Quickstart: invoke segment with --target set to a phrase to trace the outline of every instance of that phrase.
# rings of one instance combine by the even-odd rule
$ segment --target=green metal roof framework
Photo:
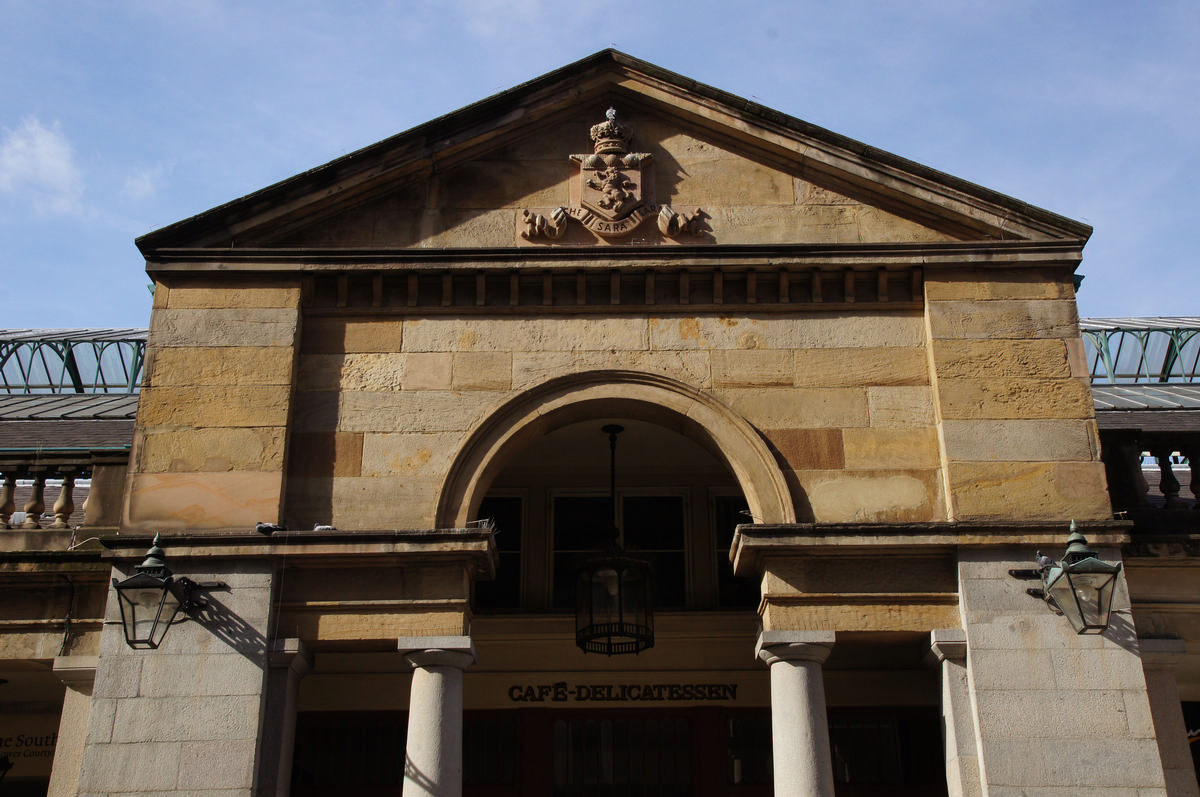
[[[1133,318],[1081,319],[1080,325],[1093,383],[1126,384],[1200,383],[1200,317],[1164,317],[1160,318]]]
[[[0,330],[0,392],[10,394],[55,393],[135,393],[139,390],[144,362],[147,333],[146,329],[80,329],[66,330],[47,329],[43,330]]]

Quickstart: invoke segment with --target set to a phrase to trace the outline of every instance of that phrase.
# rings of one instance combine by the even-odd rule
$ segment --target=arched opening
[[[797,518],[787,483],[766,443],[748,422],[714,397],[681,382],[659,375],[625,371],[595,371],[553,379],[510,400],[480,426],[460,451],[449,472],[438,503],[437,526],[443,528],[462,527],[477,517],[478,506],[498,473],[513,456],[538,439],[562,427],[582,421],[617,418],[645,420],[681,434],[713,454],[730,471],[745,496],[752,518],[762,523],[792,523]]]
[[[573,607],[576,567],[601,551],[611,534],[613,513],[609,489],[609,439],[601,429],[612,422],[623,426],[617,454],[616,517],[626,551],[654,565],[655,605],[664,610],[708,610],[756,605],[758,597],[755,585],[733,578],[727,554],[735,525],[750,521],[791,522],[793,514],[783,478],[764,443],[747,423],[709,396],[662,377],[628,372],[598,372],[557,380],[518,397],[489,420],[460,452],[443,495],[439,515],[443,526],[461,526],[480,518],[493,518],[499,530],[500,574],[495,582],[478,585],[476,610],[566,611]]]

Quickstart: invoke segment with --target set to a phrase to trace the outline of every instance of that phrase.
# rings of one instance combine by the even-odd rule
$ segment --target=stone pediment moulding
[[[626,236],[648,219],[655,217],[660,232],[665,236],[673,238],[685,232],[700,236],[701,208],[690,216],[678,214],[668,205],[656,205],[646,190],[647,175],[654,157],[651,153],[630,152],[633,136],[629,127],[617,121],[615,108],[608,108],[605,121],[590,127],[593,153],[574,154],[569,157],[579,168],[580,203],[578,207],[558,207],[547,216],[524,210],[522,216],[522,236],[529,240],[553,240],[561,238],[571,220],[607,239]]]

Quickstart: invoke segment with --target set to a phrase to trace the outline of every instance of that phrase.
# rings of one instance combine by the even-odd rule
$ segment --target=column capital
[[[55,658],[53,662],[53,672],[63,684],[76,691],[90,695],[95,676],[98,660],[98,656],[61,656]]]
[[[967,647],[966,632],[961,629],[934,629],[930,635],[930,651],[939,663],[949,660],[956,662],[963,662],[966,658]]]
[[[756,644],[755,655],[769,666],[779,661],[806,661],[821,664],[828,658],[836,641],[836,631],[762,631],[759,636]]]
[[[1181,664],[1187,652],[1187,642],[1182,639],[1163,639],[1139,638],[1138,643],[1143,667],[1161,669],[1173,669]]]
[[[443,636],[441,637],[403,637],[398,639],[398,650],[412,667],[445,666],[464,669],[476,661],[476,652],[470,636]]]
[[[269,656],[269,668],[274,669],[287,669],[299,676],[307,675],[311,668],[311,656],[299,638],[283,638],[274,640],[271,644]]]

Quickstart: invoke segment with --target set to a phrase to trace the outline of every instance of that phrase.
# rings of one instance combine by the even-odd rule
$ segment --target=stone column
[[[941,667],[941,705],[944,733],[944,750],[948,791],[950,797],[982,797],[982,786],[979,774],[977,744],[966,665],[966,632],[958,629],[942,629],[931,632],[931,653]]]
[[[289,794],[295,741],[296,707],[301,679],[310,671],[311,661],[300,639],[276,639],[272,644],[268,659],[268,670],[258,779],[256,794],[260,797],[285,797]]]
[[[462,790],[462,752],[463,670],[476,660],[474,645],[469,636],[400,638],[397,647],[414,670],[411,686],[403,797],[460,797]]]
[[[50,782],[47,793],[48,797],[73,797],[77,794],[82,756],[88,727],[91,705],[91,700],[98,656],[70,656],[55,658],[53,665],[54,674],[66,685]]]
[[[1172,797],[1200,797],[1200,793],[1189,745],[1186,727],[1182,712],[1175,670],[1186,654],[1186,642],[1181,639],[1139,639],[1139,644],[1149,700],[1151,715],[1164,771],[1168,794]]]
[[[765,631],[760,634],[755,654],[770,667],[774,776],[774,793],[776,797],[834,797],[832,765],[823,681],[822,665],[832,650],[836,637],[833,631]]]

